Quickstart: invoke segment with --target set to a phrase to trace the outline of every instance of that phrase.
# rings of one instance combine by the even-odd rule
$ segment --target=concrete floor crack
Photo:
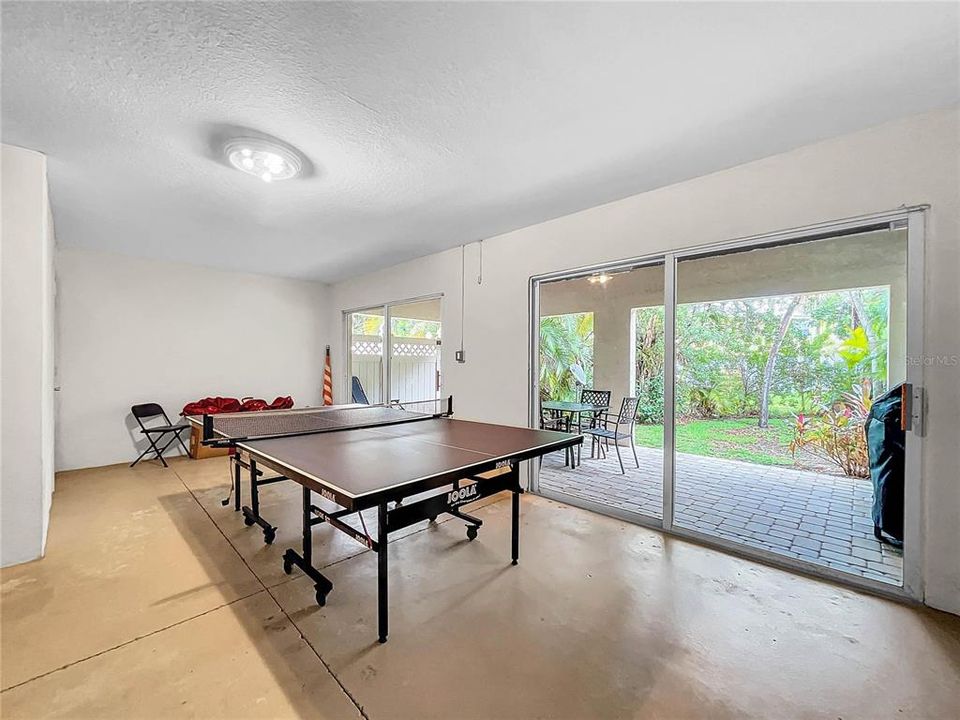
[[[199,500],[177,471],[174,468],[174,473],[187,491],[221,535],[261,586],[263,592],[267,593],[279,610],[304,641],[355,708],[364,720],[370,720],[360,703],[356,700],[352,694],[313,645],[307,640],[302,630],[282,606],[270,589],[260,578],[230,539],[217,524],[208,511]]]

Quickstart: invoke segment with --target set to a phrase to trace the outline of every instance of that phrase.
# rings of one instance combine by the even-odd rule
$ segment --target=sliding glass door
[[[586,441],[574,457],[559,452],[544,458],[538,478],[542,489],[615,511],[657,520],[662,517],[663,477],[663,264],[657,261],[640,266],[620,267],[544,283],[539,287],[538,346],[538,422],[541,427],[564,427],[583,433]],[[590,403],[602,405],[598,412]]]
[[[346,368],[346,389],[351,401],[374,404],[392,402],[409,403],[438,400],[441,392],[441,298],[440,296],[387,304],[344,313],[345,334],[348,345]]]
[[[567,428],[585,436],[581,458],[547,457],[531,481],[534,491],[773,562],[856,584],[917,597],[921,585],[919,553],[921,492],[920,463],[923,412],[922,363],[908,361],[922,356],[923,211],[911,209],[638,260],[531,279],[531,424],[545,426],[565,415],[548,409],[581,399],[586,390],[610,391],[609,413],[597,424],[570,423]],[[610,426],[625,401],[636,404],[630,432]]]
[[[674,526],[764,551],[892,585],[902,584],[903,477],[899,478],[898,508],[886,507],[886,527],[879,523],[877,536],[872,515],[875,490],[871,479],[867,426],[874,403],[897,405],[906,376],[907,280],[907,230],[885,229],[860,234],[679,260],[676,271]]]
[[[441,349],[441,302],[439,297],[425,300],[390,306],[390,355],[389,374],[390,400],[403,403],[436,399],[440,397],[441,387],[440,353]]]

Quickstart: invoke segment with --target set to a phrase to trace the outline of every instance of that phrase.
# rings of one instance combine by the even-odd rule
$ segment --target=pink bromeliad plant
[[[842,399],[812,415],[797,414],[794,428],[794,436],[789,446],[794,457],[799,449],[804,448],[836,465],[846,476],[869,478],[869,463],[864,425],[872,403],[872,385],[869,380],[864,380],[853,387],[851,392],[843,393]]]

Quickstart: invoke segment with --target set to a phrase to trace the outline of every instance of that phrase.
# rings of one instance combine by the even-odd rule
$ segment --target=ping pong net
[[[354,407],[303,408],[299,409],[203,415],[203,444],[216,447],[228,447],[240,442],[398,425],[448,416],[452,414],[452,396],[447,398]]]

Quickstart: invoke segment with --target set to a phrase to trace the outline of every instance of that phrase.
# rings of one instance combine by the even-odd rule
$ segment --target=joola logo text
[[[461,504],[476,496],[478,491],[476,483],[450,492],[447,495],[447,502],[452,505]]]

